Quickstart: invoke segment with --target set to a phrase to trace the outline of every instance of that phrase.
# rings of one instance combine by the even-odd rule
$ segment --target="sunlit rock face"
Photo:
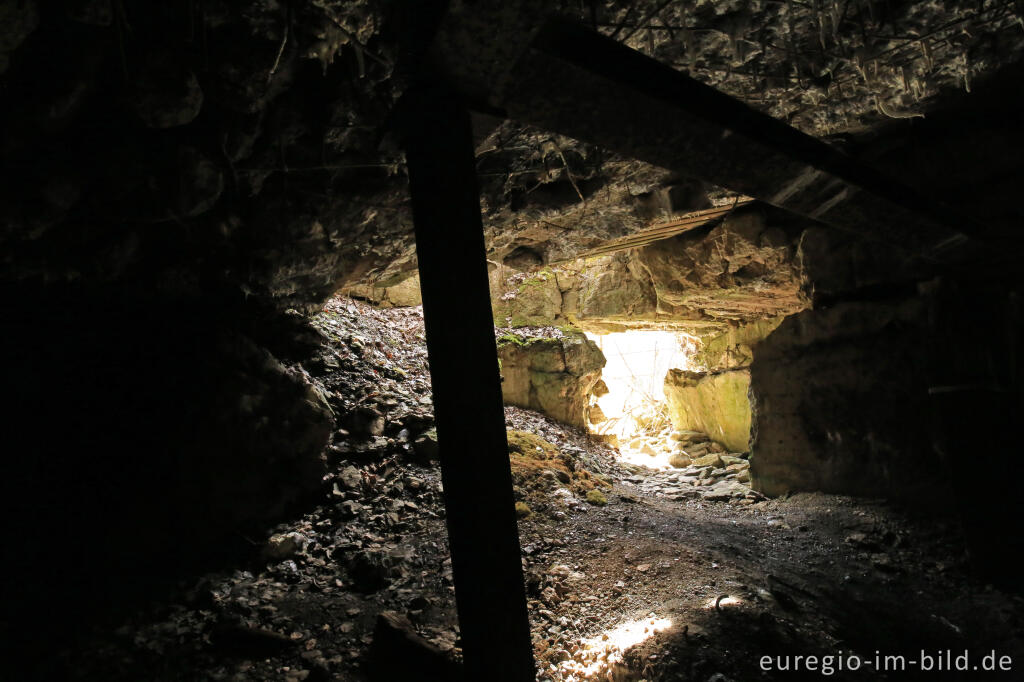
[[[780,325],[786,317],[781,316],[754,321],[733,327],[721,332],[715,331],[698,338],[699,342],[691,358],[692,370],[703,372],[719,372],[727,370],[749,367],[754,358],[754,348]]]
[[[591,392],[599,380],[606,360],[596,344],[579,333],[552,338],[527,338],[510,335],[498,338],[498,350],[503,380],[502,388],[505,403],[539,411],[559,421],[583,428],[587,425]]]
[[[686,234],[657,242],[639,250],[637,257],[654,285],[661,311],[691,319],[708,318],[742,322],[788,314],[804,309],[808,303],[802,291],[803,277],[793,238],[781,229],[770,227],[760,212],[750,211],[730,216],[705,235]]]
[[[664,390],[673,427],[679,430],[703,432],[732,452],[748,452],[751,427],[751,411],[749,398],[750,372],[745,369],[709,374],[673,369],[666,375]]]
[[[571,322],[591,331],[620,331],[630,328],[679,330],[702,336],[723,333],[747,324],[787,315],[809,307],[803,268],[798,252],[799,230],[770,227],[764,215],[757,211],[748,211],[729,216],[717,226],[701,229],[616,254],[579,260],[531,273],[512,274],[499,270],[492,273],[492,303],[498,324],[517,326]]]

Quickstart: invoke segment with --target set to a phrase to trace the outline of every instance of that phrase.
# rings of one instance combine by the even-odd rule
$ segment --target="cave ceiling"
[[[0,79],[5,93],[0,137],[8,180],[0,190],[4,281],[131,285],[176,298],[231,291],[281,307],[315,305],[345,284],[398,281],[416,268],[405,166],[392,126],[394,109],[406,86],[400,45],[409,31],[402,3],[373,0],[232,3],[211,1],[160,6],[149,3],[88,0],[48,3],[24,0],[0,2]],[[902,2],[840,1],[675,2],[640,0],[633,2],[543,2],[544,11],[560,13],[819,139],[853,150],[896,126],[916,125],[951,97],[960,97],[1018,64],[1024,47],[1024,12],[1013,2]],[[734,202],[738,193],[585,143],[496,116],[494,111],[474,116],[484,224],[491,261],[532,264],[566,259],[688,211]],[[508,3],[509,23],[527,29],[535,23],[537,3]],[[488,40],[508,27],[481,27],[478,50],[464,59],[486,61]],[[910,184],[921,182],[895,165]]]

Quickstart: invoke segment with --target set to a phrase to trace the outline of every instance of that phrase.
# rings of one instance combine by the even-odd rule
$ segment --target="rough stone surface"
[[[340,293],[367,301],[379,307],[387,308],[392,307],[410,307],[422,305],[419,277],[416,273],[391,286],[384,286],[368,284],[356,285],[344,288]]]
[[[691,366],[705,372],[717,372],[748,367],[754,359],[754,347],[780,325],[785,316],[780,316],[758,320],[731,328],[723,332],[710,334],[699,338],[697,346],[690,360]]]
[[[501,325],[522,326],[570,322],[590,331],[616,331],[631,328],[659,328],[683,330],[702,337],[727,336],[717,353],[727,355],[729,346],[742,348],[730,366],[749,364],[749,345],[769,332],[772,322],[808,306],[802,266],[797,256],[799,230],[770,227],[761,211],[750,210],[725,217],[721,224],[606,256],[582,259],[533,273],[512,274],[500,268],[492,271],[492,306]],[[709,356],[709,360],[724,367],[725,360]]]
[[[748,450],[751,426],[751,410],[748,395],[750,375],[748,370],[737,370],[711,374],[705,374],[673,369],[666,375],[664,389],[673,426],[677,429],[701,431],[731,451],[744,452]]]
[[[657,242],[639,250],[638,259],[648,273],[657,293],[660,309],[695,319],[717,318],[747,322],[763,318],[789,314],[805,308],[807,303],[802,291],[802,275],[791,239],[782,229],[768,227],[763,213],[745,210],[729,216],[706,234],[686,234]]]
[[[509,269],[502,267],[491,269],[490,276],[493,312],[496,326],[503,327],[517,327],[540,326],[563,323],[567,320],[562,312],[563,298],[556,273],[547,268],[535,273],[525,273],[508,276]]]
[[[758,346],[750,372],[756,424],[750,462],[754,488],[771,496],[798,490],[839,491],[850,494],[911,498],[925,494],[939,473],[935,456],[928,449],[926,356],[917,350],[926,347],[925,306],[918,299],[892,302],[840,304],[832,308],[802,313],[790,318]]]
[[[0,144],[5,172],[0,192],[0,277],[6,326],[0,342],[12,408],[3,477],[11,537],[25,537],[25,519],[32,519],[31,547],[13,554],[11,573],[39,578],[23,600],[34,614],[50,615],[34,601],[59,588],[80,597],[93,587],[84,572],[54,575],[70,555],[94,576],[103,575],[115,556],[138,564],[113,567],[134,576],[168,565],[151,558],[183,547],[186,559],[247,523],[262,524],[318,482],[332,412],[296,365],[308,350],[310,333],[292,311],[310,312],[344,284],[392,287],[416,269],[405,168],[389,126],[405,81],[394,77],[405,4],[366,0],[302,3],[146,3],[97,0],[0,0]],[[624,27],[619,39],[814,134],[872,131],[878,138],[844,136],[833,141],[916,185],[946,194],[966,213],[1016,236],[1020,226],[1019,77],[983,81],[1019,59],[1022,42],[1017,10],[963,1],[947,3],[860,3],[838,20],[808,3],[730,2],[674,3],[660,19],[700,30]],[[881,235],[815,238],[787,228],[783,246],[770,219],[764,231],[739,224],[674,238],[671,251],[650,254],[650,279],[625,255],[575,308],[565,307],[576,287],[555,277],[563,308],[608,316],[622,285],[640,325],[671,319],[722,329],[770,313],[758,301],[792,304],[798,267],[818,304],[853,293],[892,296],[885,287],[917,277],[925,260]],[[562,136],[478,117],[475,131],[488,259],[514,271],[545,265],[673,217],[725,193]],[[833,367],[810,346],[804,360],[777,347],[765,358],[808,378],[796,392],[830,399],[805,413],[782,398],[777,428],[791,434],[807,418],[799,458],[839,461],[858,448],[881,454],[885,444],[850,445],[877,426],[848,424],[846,408],[902,391],[912,361],[872,369],[883,352],[867,330],[846,357],[878,382],[843,377],[859,391],[845,397],[821,384]],[[657,8],[647,0],[636,7],[596,2],[594,18],[579,14],[579,3],[543,3],[543,8],[598,22],[607,35]],[[1015,378],[985,392],[986,431],[1004,434],[1020,407],[999,397],[1021,383]],[[938,96],[969,88],[956,115],[877,124],[940,103]],[[1002,281],[959,312],[963,339],[977,326],[972,305],[995,300],[1007,311],[1016,305],[991,293],[1007,289]],[[368,435],[402,450],[427,426],[409,424],[406,440],[389,414],[384,435]],[[337,364],[394,351],[352,341]],[[892,457],[882,454],[848,471],[869,471],[872,492]],[[1016,272],[1017,246],[979,269],[995,273]],[[1018,353],[1003,351],[964,366],[1007,368]],[[494,49],[517,49],[476,36],[468,60]],[[875,422],[896,433],[895,418],[879,407]],[[375,369],[374,391],[388,371],[384,360]],[[772,480],[770,455],[763,460],[764,481]],[[951,406],[962,416],[977,400]],[[1006,336],[990,324],[983,339]],[[333,409],[354,407],[334,396]],[[1004,319],[991,309],[980,321]]]
[[[597,345],[580,334],[551,338],[527,338],[511,335],[498,338],[498,352],[501,362],[503,381],[502,388],[505,403],[539,411],[561,422],[581,427],[587,424],[592,391],[600,378],[605,359]]]

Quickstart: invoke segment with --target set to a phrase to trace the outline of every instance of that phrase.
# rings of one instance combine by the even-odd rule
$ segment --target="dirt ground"
[[[507,407],[508,427],[540,435],[578,467],[612,483],[602,488],[606,504],[589,502],[551,480],[520,481],[517,497],[530,505],[519,525],[539,680],[686,680],[716,682],[761,680],[1024,679],[1024,600],[972,578],[956,524],[937,512],[911,514],[878,501],[814,494],[772,500],[743,498],[712,502],[690,492],[676,473],[619,464],[610,448],[538,414]],[[373,661],[408,655],[409,646],[438,659],[459,660],[459,643],[438,465],[399,435],[367,436],[363,445],[332,448],[322,495],[294,518],[261,537],[247,537],[249,548],[224,568],[183,581],[166,596],[115,621],[102,621],[34,668],[40,679],[127,680],[380,680]],[[402,388],[425,377],[422,349],[394,350],[422,339],[414,314],[403,312],[401,331],[387,344],[387,314],[352,303],[335,314],[334,325],[349,325],[329,343],[351,343],[351,326],[377,320],[367,334],[383,334],[382,353],[401,370],[382,371],[418,410],[423,393]],[[319,381],[335,389],[339,413],[345,402],[366,406],[363,398],[337,388],[354,383],[327,380],[360,365],[326,365]],[[949,650],[951,664],[967,652],[967,671],[936,672]],[[399,644],[381,634],[383,612],[402,630]],[[371,391],[387,402],[389,383],[378,377]],[[368,363],[365,337],[353,342]],[[991,659],[1004,670],[983,671]],[[357,437],[344,430],[345,443]]]

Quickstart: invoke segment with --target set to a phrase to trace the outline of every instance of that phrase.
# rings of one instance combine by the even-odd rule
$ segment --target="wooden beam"
[[[572,257],[552,262],[556,264],[570,262],[575,260],[603,255],[642,246],[665,239],[696,229],[725,216],[737,208],[753,203],[752,199],[739,199],[728,205],[692,212],[678,219],[655,225],[620,238],[609,240],[598,246]]]

